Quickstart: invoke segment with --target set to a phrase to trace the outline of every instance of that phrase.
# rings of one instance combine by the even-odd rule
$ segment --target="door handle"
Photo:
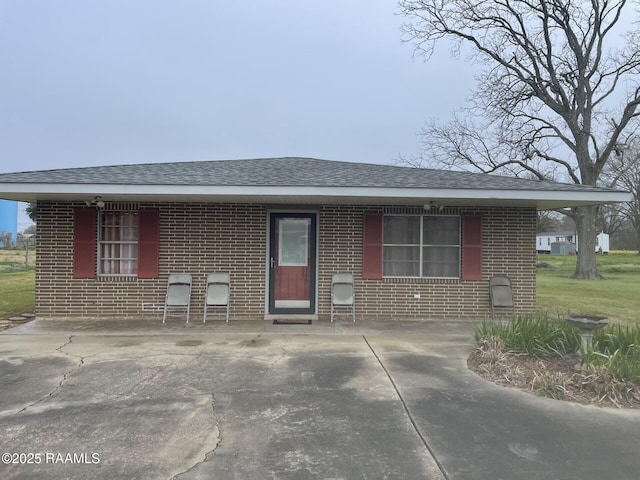
[[[272,256],[270,259],[270,265],[272,269],[275,268],[276,264],[276,262],[274,258]]]

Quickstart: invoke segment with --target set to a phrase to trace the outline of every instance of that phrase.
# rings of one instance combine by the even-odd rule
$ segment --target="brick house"
[[[0,198],[37,203],[36,314],[40,317],[159,318],[169,273],[192,273],[192,321],[202,316],[206,274],[213,272],[230,272],[232,285],[231,318],[259,320],[300,314],[315,319],[327,320],[330,310],[330,285],[332,273],[348,271],[355,275],[357,319],[481,318],[489,314],[488,281],[493,274],[508,274],[513,282],[517,312],[536,310],[535,256],[536,210],[628,200],[625,192],[577,185],[458,172],[299,158],[262,159],[111,166],[0,174]]]

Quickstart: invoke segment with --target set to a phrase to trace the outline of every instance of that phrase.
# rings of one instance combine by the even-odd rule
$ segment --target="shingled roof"
[[[446,200],[448,204],[467,204],[484,200],[484,204],[502,203],[535,205],[539,208],[558,208],[558,200],[565,205],[626,201],[624,194],[615,190],[586,186],[467,172],[426,169],[374,164],[341,162],[308,158],[287,157],[280,158],[122,165],[62,169],[0,174],[0,197],[26,201],[38,199],[78,199],[90,194],[112,196],[114,200],[168,199],[188,201],[226,201],[342,203],[419,203],[429,200]]]

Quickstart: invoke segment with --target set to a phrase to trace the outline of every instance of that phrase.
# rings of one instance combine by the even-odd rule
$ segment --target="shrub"
[[[582,352],[584,364],[596,367],[605,367],[621,380],[640,385],[640,325],[632,326],[613,325],[595,332],[593,338],[592,343],[588,351]]]
[[[504,359],[505,358],[504,347],[504,343],[500,338],[493,336],[488,336],[478,340],[478,356],[480,364],[494,364]]]
[[[581,341],[578,329],[564,322],[550,320],[547,314],[542,312],[531,315],[522,315],[513,317],[509,322],[498,322],[486,320],[480,324],[474,326],[476,341],[492,337],[500,338],[504,343],[507,349],[514,352],[535,356],[549,356],[560,357],[577,351],[581,345]]]
[[[565,398],[567,394],[567,386],[571,381],[571,379],[561,372],[553,372],[543,371],[540,373],[535,373],[532,381],[531,382],[531,388],[537,391],[538,395],[543,396],[548,398],[559,399]]]

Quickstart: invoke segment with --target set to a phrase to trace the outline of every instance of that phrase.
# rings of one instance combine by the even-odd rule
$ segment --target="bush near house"
[[[640,385],[640,325],[630,326],[613,325],[604,329],[596,331],[593,336],[592,345],[588,352],[583,352],[585,363],[599,367],[604,367],[611,371],[615,376],[625,381]]]
[[[475,325],[475,338],[477,342],[487,338],[497,337],[502,341],[504,346],[508,351],[535,356],[555,356],[560,357],[567,354],[574,353],[580,348],[581,338],[578,329],[571,326],[568,323],[550,320],[546,312],[535,315],[516,316],[508,323],[486,321],[480,324]]]
[[[551,319],[545,312],[534,315],[513,317],[509,322],[486,321],[475,325],[475,337],[479,347],[470,356],[468,362],[470,368],[480,375],[499,384],[533,391],[542,396],[594,404],[640,408],[640,325],[630,326],[612,325],[596,332],[589,350],[576,353],[582,348],[579,330],[561,319]]]

